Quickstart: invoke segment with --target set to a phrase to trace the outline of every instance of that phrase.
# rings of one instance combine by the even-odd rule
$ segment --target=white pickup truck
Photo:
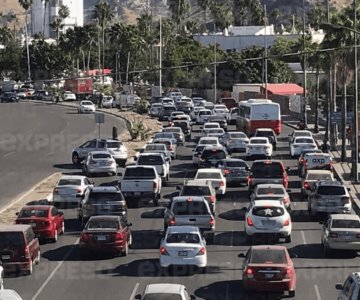
[[[132,165],[126,167],[119,182],[119,186],[124,196],[127,203],[128,207],[137,206],[142,199],[151,199],[156,207],[159,203],[159,200],[161,192],[162,184],[162,180],[154,166],[144,166]]]
[[[138,158],[137,161],[137,165],[140,166],[153,166],[156,168],[158,175],[160,175],[165,186],[167,184],[169,180],[169,159],[165,157],[163,153],[141,153]]]

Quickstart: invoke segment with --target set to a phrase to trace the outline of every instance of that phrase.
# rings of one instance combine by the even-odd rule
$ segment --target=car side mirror
[[[349,188],[346,189],[350,192],[352,190]]]
[[[143,297],[139,294],[138,294],[133,298],[141,300],[141,297]]]
[[[132,226],[133,224],[132,223],[128,223],[127,226]]]
[[[181,190],[181,186],[176,186],[176,190]]]
[[[241,258],[245,258],[245,254],[243,253],[241,253],[237,255],[239,256],[237,257]]]
[[[65,215],[64,214],[64,212],[62,211],[58,211],[58,215],[61,216]]]
[[[319,224],[324,225],[324,221],[319,221]]]
[[[343,285],[341,284],[336,284],[335,287],[336,290],[342,290],[343,289]]]

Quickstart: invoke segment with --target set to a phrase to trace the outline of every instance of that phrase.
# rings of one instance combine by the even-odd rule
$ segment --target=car
[[[84,100],[82,101],[81,101],[78,108],[78,112],[79,114],[88,113],[95,113],[96,109],[95,104],[92,102],[88,100]]]
[[[33,272],[33,267],[40,262],[41,256],[39,242],[34,233],[31,225],[15,224],[17,225],[9,224],[0,224],[0,255],[3,267],[5,272],[21,272],[30,276]]]
[[[189,197],[200,196],[204,197],[208,202],[211,211],[213,215],[215,215],[216,205],[216,191],[211,181],[205,180],[185,180],[183,185],[181,186],[177,186],[177,190],[180,190],[179,195],[180,196],[185,196]]]
[[[321,242],[325,256],[332,250],[345,250],[360,251],[360,219],[358,215],[352,214],[331,214],[325,222],[320,222],[321,225],[322,223]]]
[[[333,163],[330,154],[326,153],[308,153],[304,155],[304,162],[301,169],[300,170],[300,177],[304,177],[309,170],[326,170],[333,171]]]
[[[171,113],[177,110],[175,105],[164,104],[161,110],[158,115],[159,121],[168,121],[170,118]]]
[[[79,243],[81,252],[92,252],[97,255],[101,253],[119,254],[122,256],[127,256],[132,243],[132,237],[131,228],[132,224],[128,222],[126,217],[120,216],[99,215],[97,216],[92,216],[87,222],[80,236]]]
[[[343,183],[336,181],[318,180],[314,185],[314,190],[308,197],[308,210],[310,214],[323,213],[331,214],[332,213],[345,213],[350,214],[352,207],[350,196],[347,187]]]
[[[347,277],[344,283],[342,284],[336,284],[335,287],[339,291],[338,295],[336,299],[339,300],[355,300],[359,299],[360,295],[360,272],[351,272]]]
[[[163,104],[159,103],[153,103],[150,108],[149,111],[150,116],[153,117],[158,117],[161,110],[163,106]]]
[[[220,144],[219,138],[215,137],[201,137],[199,140],[197,145],[200,146],[200,145],[209,146],[222,147],[221,142]]]
[[[166,149],[168,150],[171,155],[172,160],[177,158],[177,143],[176,139],[172,138],[154,138],[152,142],[154,144],[162,144],[166,145]]]
[[[218,137],[218,138],[222,137],[225,133],[224,129],[220,128],[216,128],[214,129],[208,129],[206,132],[206,136],[209,137]]]
[[[177,138],[173,132],[162,132],[164,131],[155,133],[154,138],[153,136],[153,141],[157,139],[171,139],[172,141],[172,143],[176,144],[178,143],[178,139]]]
[[[277,137],[273,129],[269,128],[257,128],[255,132],[254,137],[268,137],[268,138],[270,142],[273,146],[273,150],[276,151],[277,149]]]
[[[168,92],[166,95],[166,97],[168,97],[172,99],[174,99],[172,100],[176,103],[181,100],[182,97],[182,93],[178,91],[170,91],[172,92]]]
[[[234,184],[247,184],[249,173],[250,168],[244,160],[235,158],[227,158],[218,162],[215,167],[222,170],[222,172],[227,181],[227,185]]]
[[[194,106],[193,105],[192,100],[191,103],[187,101],[184,101],[184,98],[182,98],[181,101],[177,102],[177,104],[176,105],[178,110],[183,112],[187,114],[188,114],[192,111]],[[188,98],[186,98],[190,100],[192,99]]]
[[[76,95],[70,91],[65,91],[63,95],[63,101],[75,101],[76,99]]]
[[[287,243],[291,243],[291,238],[292,224],[290,215],[284,205],[282,200],[273,200],[267,199],[265,200],[260,200],[252,201],[246,211],[245,216],[245,229],[246,239],[248,243],[252,243],[254,236],[259,235],[269,235],[272,237],[280,238],[284,238]]]
[[[73,203],[78,204],[80,198],[84,197],[84,195],[88,193],[93,186],[93,182],[91,182],[86,176],[72,175],[62,175],[53,190],[53,202],[55,206],[62,204]]]
[[[115,107],[115,105],[114,98],[111,96],[104,96],[102,97],[101,106],[104,108],[111,108]]]
[[[150,143],[152,144],[146,144],[141,152],[142,153],[162,153],[168,160],[170,164],[171,162],[172,155],[171,153],[168,149],[166,144],[156,143],[157,144]],[[137,160],[138,156],[133,158],[135,159],[133,160]]]
[[[302,179],[301,184],[301,193],[304,198],[307,198],[312,192],[314,188],[315,183],[319,180],[336,181],[332,172],[327,170],[309,170]]]
[[[159,283],[155,284],[148,284],[146,287],[144,292],[142,296],[139,294],[135,296],[135,299],[145,300],[168,299],[184,300],[197,299],[193,295],[189,295],[187,290],[185,286],[180,284],[168,283]]]
[[[191,112],[190,111],[189,115],[192,121],[196,121],[196,117],[199,111],[205,109],[203,106],[195,106]]]
[[[117,139],[107,138],[109,139],[105,139],[101,140],[104,141],[105,145],[106,151],[110,153],[111,155],[115,160],[119,167],[124,167],[126,164],[128,157],[128,153],[127,149],[123,143],[119,140]],[[101,146],[99,142],[98,146]],[[104,149],[100,149],[98,150],[102,150]]]
[[[212,115],[212,111],[209,109],[200,109],[196,116],[196,124],[198,125],[202,125],[207,122],[208,122],[211,115]]]
[[[216,190],[216,193],[220,195],[224,195],[226,192],[226,179],[222,173],[221,169],[205,168],[203,169],[198,169],[194,178],[194,180],[206,180],[211,181],[213,185]]]
[[[236,121],[239,114],[239,108],[237,107],[231,107],[227,115],[227,120],[228,124],[232,125],[236,125]]]
[[[289,145],[290,145],[296,137],[304,137],[313,138],[313,136],[311,132],[307,130],[294,130],[291,135],[290,133],[288,137]]]
[[[27,96],[27,89],[20,88],[17,93],[17,97],[20,99],[25,99]]]
[[[284,205],[287,209],[291,209],[291,203],[289,193],[288,195],[289,190],[286,190],[284,186],[281,184],[259,184],[257,185],[256,185],[253,191],[250,196],[250,201],[254,202],[258,200],[277,200],[282,201]]]
[[[202,127],[203,130],[210,129],[219,129],[221,128],[219,123],[215,122],[206,122]]]
[[[154,166],[156,169],[158,174],[161,178],[164,185],[167,185],[169,181],[170,174],[169,159],[165,157],[163,153],[153,153],[149,152],[151,153],[141,153],[136,161],[137,166],[138,165],[145,165]]]
[[[175,105],[175,103],[173,99],[165,97],[164,96],[161,100],[161,104],[164,105]]]
[[[83,197],[79,203],[77,213],[79,222],[80,221],[84,226],[90,217],[98,215],[110,215],[127,216],[127,206],[122,192],[118,186],[96,186],[98,187],[93,187],[88,195]]]
[[[206,268],[207,264],[207,256],[206,243],[198,227],[192,226],[171,226],[167,228],[164,238],[160,241],[160,264],[161,268],[167,268],[171,266],[194,266],[200,268]]]
[[[245,152],[247,147],[247,146],[249,142],[249,139],[245,133],[236,131],[234,132],[228,132],[224,134],[221,138],[221,142],[227,150],[230,155],[230,153]]]
[[[23,299],[15,290],[11,289],[0,289],[0,299],[9,300],[23,300]]]
[[[1,259],[0,261],[0,291],[4,289],[4,268],[3,270]]]
[[[83,161],[82,168],[83,171],[88,177],[95,174],[109,174],[113,176],[117,175],[117,167],[115,159],[112,156],[108,151],[91,151],[93,152],[89,152],[85,160]]]
[[[203,150],[198,160],[198,168],[209,167],[216,166],[219,162],[220,161],[229,157],[227,152],[226,149],[221,146],[213,147],[215,146],[206,146]]]
[[[172,127],[168,127],[163,129],[162,131],[165,132],[171,132],[175,136],[178,145],[184,145],[185,141],[185,136],[181,127],[177,127],[173,126]]]
[[[26,205],[17,213],[17,217],[14,224],[27,224],[32,226],[34,232],[36,237],[42,240],[50,240],[53,242],[57,242],[59,235],[64,234],[65,230],[64,213],[58,210],[55,206],[49,205]]]
[[[185,112],[181,111],[174,111],[172,112],[171,113],[169,119],[170,122],[177,118],[179,116],[185,115]]]
[[[199,162],[199,158],[200,158],[204,148],[207,146],[205,145],[199,145],[195,147],[196,148],[192,150],[192,162],[195,167],[198,167]]]
[[[303,168],[305,161],[304,156],[308,153],[324,153],[319,149],[315,149],[315,150],[311,148],[308,149],[306,148],[302,150],[298,158],[298,163],[297,168],[299,176],[301,175],[301,169]]]
[[[192,123],[190,121],[186,120],[175,120],[172,122],[173,126],[174,127],[178,127],[182,129],[182,133],[185,135],[185,139],[186,141],[190,141],[191,135],[191,127]]]
[[[44,90],[39,90],[35,91],[35,92],[32,97],[32,99],[39,100],[43,100],[47,99],[45,97],[49,95],[48,91]]]
[[[207,101],[203,104],[203,105],[205,109],[208,109],[212,111],[214,108],[214,103]]]
[[[214,116],[216,116],[221,117],[225,119],[227,116],[228,112],[229,111],[224,109],[218,108],[214,108],[212,112]]]
[[[18,95],[14,92],[6,92],[1,95],[0,100],[2,102],[18,102],[19,100],[19,99]]]
[[[305,137],[295,137],[290,144],[290,154],[291,158],[298,157],[301,153],[303,149],[310,149],[308,148],[315,150],[318,148],[313,138]]]
[[[225,104],[215,104],[213,108],[214,112],[216,110],[225,110],[226,112],[230,112],[229,111]]]
[[[271,158],[273,154],[273,147],[268,138],[264,137],[250,137],[249,142],[246,146],[246,155],[249,159],[250,158],[257,156],[263,156],[268,159],[272,159]]]
[[[290,256],[286,247],[278,245],[257,245],[255,246],[251,246],[245,256],[242,252],[238,257],[245,257],[242,268],[242,283],[245,290],[261,292],[287,292],[290,298],[295,296],[295,292],[297,280],[294,264]]]
[[[282,184],[287,190],[288,186],[288,181],[289,181],[287,172],[291,169],[288,167],[286,168],[281,160],[255,160],[252,165],[250,170],[250,174],[248,180],[248,185],[250,193],[257,184],[266,183],[278,183]]]
[[[203,105],[205,104],[206,100],[201,97],[194,96],[196,97],[192,97],[193,103],[194,103],[194,107],[204,106]]]

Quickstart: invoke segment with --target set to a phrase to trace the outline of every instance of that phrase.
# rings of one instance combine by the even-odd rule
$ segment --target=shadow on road
[[[224,219],[224,220],[235,221],[244,221],[245,217],[245,210],[241,209],[235,209],[219,214],[218,217]]]
[[[164,208],[160,208],[152,211],[143,212],[141,215],[141,218],[148,219],[160,219],[164,218]]]
[[[159,249],[159,247],[161,239],[160,230],[132,230],[132,244],[131,248],[134,249]]]

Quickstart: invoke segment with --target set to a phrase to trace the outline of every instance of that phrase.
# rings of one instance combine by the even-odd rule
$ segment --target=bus
[[[274,130],[275,134],[279,135],[281,132],[281,113],[279,104],[267,99],[251,99],[244,101],[240,101],[238,105],[239,109],[239,114],[236,121],[236,126],[238,131],[242,131],[249,136],[253,135],[257,128],[270,128]]]

